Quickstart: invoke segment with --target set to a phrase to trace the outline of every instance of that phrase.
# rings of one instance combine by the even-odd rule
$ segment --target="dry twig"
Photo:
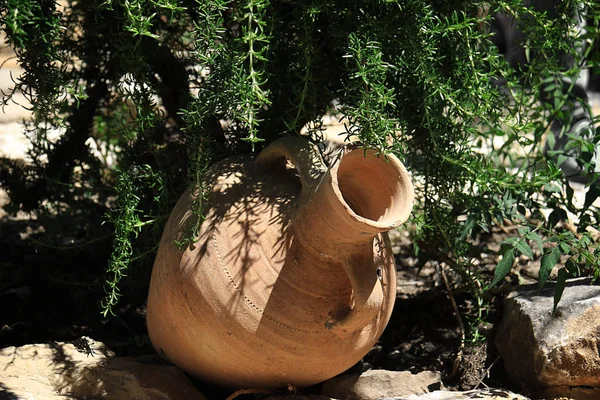
[[[460,346],[456,356],[453,362],[452,369],[448,377],[451,380],[456,377],[460,363],[463,357],[463,352],[465,344],[465,331],[463,322],[451,288],[448,280],[444,270],[444,265],[437,263],[437,267],[438,267],[444,283],[446,290],[454,312],[457,322],[459,330],[460,338]]]
[[[232,400],[242,395],[247,394],[273,394],[274,392],[273,390],[263,389],[240,389],[235,392],[229,396],[226,400]]]

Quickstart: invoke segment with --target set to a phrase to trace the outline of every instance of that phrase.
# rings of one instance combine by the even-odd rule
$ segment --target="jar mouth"
[[[341,203],[345,207],[352,218],[360,222],[382,230],[388,230],[399,226],[408,219],[412,210],[414,198],[414,191],[410,176],[402,163],[394,155],[377,155],[376,150],[359,148],[342,151],[340,159],[331,169],[333,189]]]

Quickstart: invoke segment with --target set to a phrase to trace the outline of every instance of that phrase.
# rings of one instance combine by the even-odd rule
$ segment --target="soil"
[[[89,336],[108,345],[114,351],[123,355],[137,355],[151,352],[145,332],[143,297],[136,301],[126,294],[114,317],[104,318],[100,313],[99,301],[103,296],[104,274],[106,249],[96,249],[62,250],[45,247],[44,233],[26,235],[41,228],[36,221],[23,219],[15,220],[5,216],[0,219],[0,312],[0,348],[35,343],[44,343],[52,341],[71,341],[83,336]]]

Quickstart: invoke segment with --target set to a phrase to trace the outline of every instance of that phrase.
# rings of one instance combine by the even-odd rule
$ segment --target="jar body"
[[[349,255],[347,243],[343,248],[320,237],[318,245],[304,238],[315,236],[316,232],[299,232],[305,224],[297,222],[308,215],[303,212],[315,198],[303,195],[300,183],[293,169],[273,171],[259,169],[252,157],[231,158],[216,165],[208,174],[206,183],[211,188],[206,216],[195,243],[181,250],[174,242],[183,238],[196,218],[192,211],[193,195],[189,190],[182,196],[169,219],[155,261],[148,300],[147,321],[150,337],[158,353],[193,375],[216,384],[232,387],[275,388],[290,384],[300,387],[318,383],[345,371],[361,359],[376,343],[391,315],[396,292],[395,264],[386,234],[381,232],[351,248],[361,254]],[[352,284],[348,274],[349,268],[362,268],[363,264],[377,274],[371,290],[380,292],[380,303],[361,325],[338,328],[330,322],[357,306]]]

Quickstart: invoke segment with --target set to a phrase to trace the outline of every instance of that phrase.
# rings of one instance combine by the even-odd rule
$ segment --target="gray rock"
[[[206,400],[204,396],[198,392],[183,372],[175,367],[158,364],[140,363],[131,358],[117,357],[101,343],[85,340],[78,341],[75,345],[70,343],[37,344],[18,347],[10,347],[0,350],[0,398],[14,399],[63,400],[71,399],[144,400],[164,400],[175,399]]]
[[[506,370],[515,383],[528,388],[564,388],[581,386],[600,387],[600,286],[589,286],[589,281],[579,279],[568,282],[556,311],[552,315],[554,286],[550,285],[538,296],[534,285],[524,286],[509,294],[505,301],[504,315],[497,333],[496,344],[504,362]]]
[[[409,371],[371,370],[359,375],[344,375],[333,378],[323,383],[322,390],[323,395],[337,399],[344,400],[374,400],[386,397],[410,395],[411,394],[423,394],[441,388],[441,373],[427,371],[416,374],[413,374]]]
[[[568,399],[585,400],[596,400],[600,399],[600,388],[582,387],[567,387],[564,386],[560,387],[553,387],[539,390],[532,396],[537,399],[547,399],[564,400]]]
[[[263,399],[266,400],[335,400],[325,396],[319,395],[275,395],[273,396],[269,396]]]
[[[383,397],[378,400],[469,400],[473,399],[482,400],[531,400],[528,398],[511,392],[507,390],[488,388],[489,389],[472,390],[463,392],[439,390],[424,394],[414,394],[396,397]],[[266,400],[336,400],[326,396],[308,395],[296,395],[294,396],[271,396],[264,399]],[[588,398],[573,397],[574,399],[583,400],[588,400]],[[546,397],[553,400],[556,397]],[[592,399],[597,400],[598,396]]]
[[[463,392],[441,391],[435,391],[427,394],[403,396],[383,399],[381,400],[467,400],[471,399],[486,400],[530,400],[527,398],[503,389],[489,389],[474,390]]]

